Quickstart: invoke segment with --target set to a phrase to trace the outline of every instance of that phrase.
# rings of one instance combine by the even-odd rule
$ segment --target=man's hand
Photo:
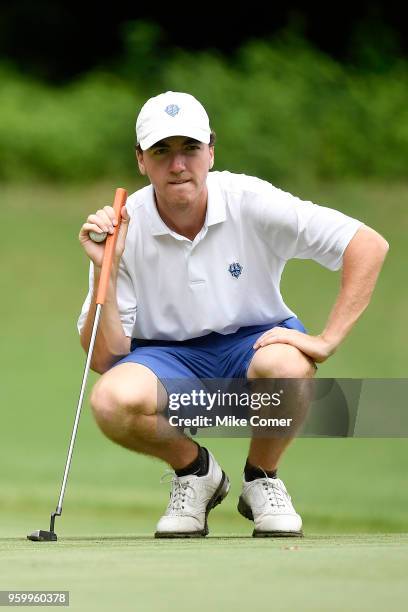
[[[275,327],[261,335],[254,344],[253,348],[256,349],[275,343],[280,343],[289,344],[297,348],[307,355],[317,363],[322,363],[335,352],[337,347],[320,336],[312,336],[299,331],[282,327]]]
[[[104,232],[112,234],[117,223],[114,210],[112,206],[106,206],[94,214],[89,215],[86,221],[81,228],[79,235],[79,240],[87,255],[93,262],[95,266],[101,268],[103,260],[105,246],[105,242],[101,243],[97,243],[91,240],[88,232],[93,231],[99,233]],[[124,205],[121,210],[122,221],[116,245],[114,260],[117,265],[124,251],[127,232],[130,218]]]

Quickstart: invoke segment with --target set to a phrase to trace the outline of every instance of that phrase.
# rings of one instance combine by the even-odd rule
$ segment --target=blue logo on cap
[[[165,112],[169,115],[173,117],[177,115],[179,113],[180,109],[180,107],[175,104],[170,104],[165,108]]]
[[[230,265],[228,269],[228,270],[234,278],[238,278],[239,277],[241,273],[243,268],[238,262],[235,262],[231,264]]]

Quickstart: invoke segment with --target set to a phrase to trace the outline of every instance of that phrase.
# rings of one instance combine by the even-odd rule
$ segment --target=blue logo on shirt
[[[243,268],[238,262],[235,262],[231,264],[230,265],[228,269],[228,270],[234,278],[238,278],[239,277],[241,273]]]
[[[180,107],[175,104],[170,104],[165,108],[165,112],[169,115],[173,117],[177,115],[179,113],[180,109]]]

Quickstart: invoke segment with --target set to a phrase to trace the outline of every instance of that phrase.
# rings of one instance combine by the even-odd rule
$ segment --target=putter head
[[[51,531],[38,530],[27,536],[27,540],[28,539],[32,541],[57,541],[57,534]]]

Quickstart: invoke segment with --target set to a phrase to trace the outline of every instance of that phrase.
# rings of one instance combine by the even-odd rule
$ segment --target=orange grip
[[[117,188],[115,194],[113,205],[116,220],[119,222],[114,228],[113,234],[108,234],[105,244],[104,253],[96,301],[96,304],[104,304],[108,287],[112,263],[120,227],[122,221],[121,210],[126,203],[127,193],[125,189]]]

